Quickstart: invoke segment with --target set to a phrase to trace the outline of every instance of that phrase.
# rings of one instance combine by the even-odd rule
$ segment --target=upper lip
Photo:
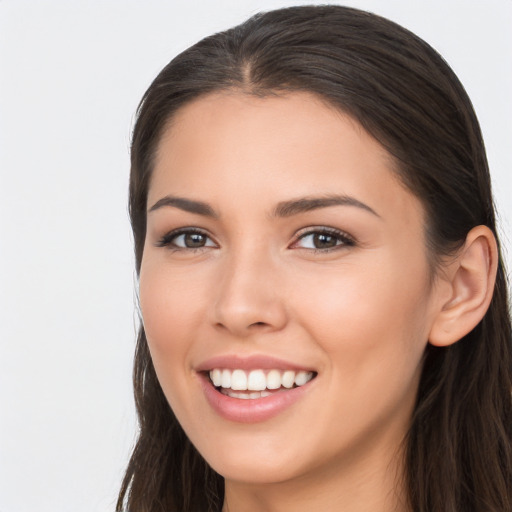
[[[205,372],[216,368],[223,369],[240,369],[248,371],[257,369],[266,370],[275,369],[282,370],[305,371],[315,371],[310,367],[277,358],[271,356],[263,355],[242,356],[241,355],[222,355],[213,357],[202,362],[195,367],[196,372]]]

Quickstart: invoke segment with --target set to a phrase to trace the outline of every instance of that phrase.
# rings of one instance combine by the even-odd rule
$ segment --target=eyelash
[[[207,247],[211,247],[209,245],[201,246],[196,248],[192,247],[181,247],[176,245],[175,241],[179,236],[190,235],[200,235],[210,240],[212,240],[210,236],[205,232],[197,228],[182,228],[170,232],[165,235],[155,244],[159,247],[166,247],[172,250],[177,251],[185,250],[194,252],[202,250]]]
[[[302,231],[297,238],[295,242],[293,242],[292,247],[302,240],[310,236],[321,235],[325,235],[336,239],[336,246],[325,248],[301,248],[318,253],[326,253],[348,247],[352,247],[356,245],[355,239],[351,236],[344,232],[334,228],[322,227],[309,227]]]
[[[337,229],[325,227],[310,227],[304,229],[296,238],[290,247],[294,248],[299,242],[311,236],[320,235],[324,235],[336,238],[336,243],[333,247],[321,248],[309,247],[311,248],[297,247],[296,248],[319,253],[327,253],[335,250],[339,250],[345,247],[351,247],[356,245],[355,239],[346,233]],[[156,244],[159,247],[166,247],[174,251],[190,251],[194,252],[203,250],[214,245],[205,245],[198,247],[182,247],[175,244],[176,239],[181,236],[192,235],[196,234],[204,237],[216,244],[206,232],[197,228],[182,228],[170,232],[163,236]]]

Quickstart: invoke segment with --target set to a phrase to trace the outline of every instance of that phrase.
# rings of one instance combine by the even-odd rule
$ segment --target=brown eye
[[[326,228],[314,230],[302,234],[294,245],[295,248],[307,249],[315,251],[328,251],[332,249],[336,249],[355,245],[355,241],[348,235],[340,231]]]
[[[312,240],[313,244],[316,249],[322,249],[335,247],[338,243],[338,239],[334,236],[329,234],[323,233],[317,233],[313,235]]]
[[[186,233],[177,238],[183,238],[183,243],[185,247],[190,248],[195,248],[204,247],[207,241],[207,237],[200,233]]]
[[[175,231],[166,235],[158,242],[158,246],[172,248],[176,250],[199,249],[210,247],[216,247],[216,245],[208,235],[200,231],[190,229],[186,230]]]

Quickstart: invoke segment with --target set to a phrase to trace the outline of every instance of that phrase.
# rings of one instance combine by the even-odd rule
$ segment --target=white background
[[[259,10],[301,3],[274,0],[104,1],[46,1],[0,0],[0,512],[102,512],[114,509],[115,497],[136,429],[131,390],[131,364],[135,334],[133,307],[133,259],[127,211],[128,152],[130,133],[137,102],[156,74],[174,55],[202,37],[234,25]],[[502,221],[502,234],[511,233],[512,216],[512,36],[512,0],[350,0],[346,4],[374,11],[397,21],[427,40],[447,59],[466,86],[481,121]]]

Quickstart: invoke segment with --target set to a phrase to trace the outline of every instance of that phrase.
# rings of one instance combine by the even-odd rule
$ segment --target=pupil
[[[191,234],[187,234],[185,237],[185,245],[190,248],[194,248],[203,247],[205,243],[205,236],[201,234],[197,233],[193,233]]]
[[[328,248],[336,246],[336,238],[333,236],[328,234],[322,233],[318,234],[314,234],[314,244],[316,248]]]

